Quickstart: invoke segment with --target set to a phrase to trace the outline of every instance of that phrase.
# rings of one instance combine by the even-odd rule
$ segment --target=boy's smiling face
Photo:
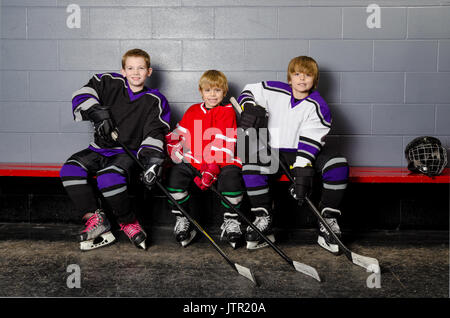
[[[131,90],[135,92],[142,90],[146,79],[151,76],[152,68],[148,68],[144,58],[139,56],[128,56],[125,63],[125,68],[122,68],[121,73],[127,80]]]
[[[222,88],[216,87],[204,86],[200,91],[203,100],[205,104],[205,107],[209,109],[218,106],[222,101],[224,97],[224,92]]]
[[[289,84],[291,84],[292,89],[294,97],[298,99],[302,99],[309,95],[309,93],[311,90],[314,84],[314,77],[310,74],[305,73],[307,72],[299,72],[301,71],[297,72],[291,73]]]

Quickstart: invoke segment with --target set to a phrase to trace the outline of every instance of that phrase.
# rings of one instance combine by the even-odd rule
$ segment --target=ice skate
[[[174,228],[174,234],[177,241],[178,242],[184,247],[186,247],[193,239],[196,235],[196,231],[190,223],[188,219],[186,217],[182,216],[176,216],[176,224]]]
[[[119,224],[120,226],[120,230],[124,231],[124,232],[130,240],[135,246],[139,248],[139,247],[145,250],[146,248],[145,239],[146,241],[147,235],[145,231],[144,231],[136,219],[134,222],[126,224]]]
[[[335,255],[339,255],[340,253],[339,245],[335,241],[333,237],[322,223],[319,223],[319,227],[318,244],[322,247],[330,252]],[[341,231],[336,219],[335,216],[340,215],[340,211],[336,209],[328,208],[324,208],[321,213],[324,219],[339,239],[341,238]]]
[[[105,246],[114,242],[115,238],[111,231],[111,227],[109,222],[102,210],[99,209],[94,212],[94,214],[86,220],[85,226],[86,226],[79,236],[80,244],[80,250],[85,251],[90,250]]]
[[[270,213],[264,208],[257,209],[251,209],[256,213],[256,218],[253,223],[258,229],[263,234],[272,242],[275,242],[275,237],[272,231],[272,217]],[[268,246],[268,243],[257,233],[248,225],[245,238],[247,242],[247,249],[252,250],[262,248]]]
[[[239,242],[242,236],[241,225],[241,223],[235,218],[224,218],[224,222],[221,226],[222,233],[221,234],[221,239],[225,236],[230,245],[234,248],[236,248],[237,243]]]

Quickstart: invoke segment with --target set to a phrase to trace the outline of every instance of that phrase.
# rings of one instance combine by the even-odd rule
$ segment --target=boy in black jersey
[[[129,201],[127,186],[134,163],[124,151],[110,136],[113,131],[117,132],[122,143],[134,152],[146,168],[143,180],[149,186],[153,185],[158,175],[165,157],[164,152],[164,136],[169,132],[170,109],[166,98],[156,89],[147,88],[144,84],[146,79],[151,76],[150,57],[144,50],[134,49],[123,54],[121,74],[115,73],[95,74],[87,84],[73,94],[72,101],[72,110],[75,121],[89,120],[93,122],[95,131],[94,140],[87,148],[72,155],[63,166],[60,172],[62,182],[68,194],[83,217],[86,226],[80,235],[80,249],[89,250],[112,243],[115,239],[110,230],[111,226],[103,211],[99,206],[94,187],[88,182],[88,176],[96,176],[98,189],[116,217],[121,229],[135,245],[145,249],[146,234],[136,219]]]

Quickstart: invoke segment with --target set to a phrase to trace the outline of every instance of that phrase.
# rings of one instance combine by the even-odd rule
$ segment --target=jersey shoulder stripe
[[[291,96],[291,87],[287,83],[276,81],[265,81],[261,83],[264,89],[281,93]]]

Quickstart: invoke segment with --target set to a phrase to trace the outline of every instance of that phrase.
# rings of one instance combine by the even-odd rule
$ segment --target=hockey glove
[[[266,109],[258,105],[254,106],[249,104],[244,104],[244,110],[241,114],[240,120],[239,127],[245,130],[249,128],[253,128],[257,129],[262,128],[267,128],[267,122],[268,122]]]
[[[96,134],[106,142],[112,142],[113,140],[110,134],[114,131],[117,130],[113,121],[110,115],[108,107],[97,105],[90,108],[86,111],[88,118],[93,121]]]
[[[160,177],[162,172],[162,165],[164,161],[164,159],[158,158],[151,158],[144,164],[145,170],[142,174],[141,177],[142,182],[150,188],[153,186]]]
[[[304,167],[297,167],[292,170],[292,175],[294,178],[295,183],[289,188],[291,195],[299,202],[299,206],[304,204],[306,197],[310,195],[312,188],[313,184],[313,180],[315,172],[313,167],[309,166]]]
[[[176,164],[177,164],[181,163],[184,156],[183,154],[183,150],[182,141],[174,140],[171,139],[171,134],[169,134],[165,136],[167,147],[167,152],[172,161]]]
[[[201,173],[202,177],[201,178],[197,176],[194,178],[194,182],[202,191],[206,190],[217,180],[217,176],[220,172],[220,167],[216,164],[203,164],[201,169]]]

